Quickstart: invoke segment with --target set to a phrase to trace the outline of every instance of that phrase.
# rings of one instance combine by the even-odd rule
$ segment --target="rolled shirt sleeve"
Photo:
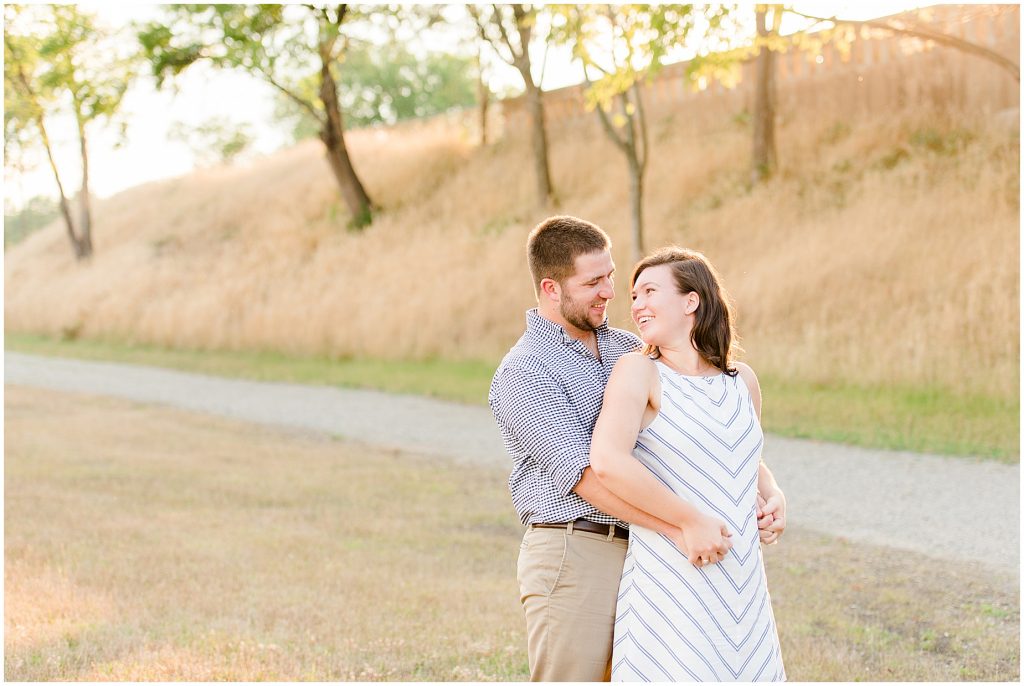
[[[568,495],[579,481],[585,468],[589,466],[590,431],[582,425],[568,395],[550,375],[544,372],[519,366],[506,366],[502,371],[491,400],[492,409],[498,422],[504,425],[507,435],[514,436],[523,452],[535,461],[540,467],[551,475],[552,482],[562,495]]]

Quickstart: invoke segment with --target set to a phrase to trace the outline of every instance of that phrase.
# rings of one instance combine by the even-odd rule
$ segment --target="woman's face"
[[[650,267],[641,272],[635,283],[631,294],[633,299],[631,310],[632,318],[645,344],[663,347],[675,347],[683,342],[688,342],[695,312],[699,303],[699,296],[695,293],[680,294],[677,289],[670,264]]]

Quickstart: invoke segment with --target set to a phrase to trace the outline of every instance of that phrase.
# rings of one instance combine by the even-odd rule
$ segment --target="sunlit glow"
[[[97,127],[91,139],[91,186],[96,196],[105,197],[136,184],[189,172],[197,162],[185,145],[168,140],[168,128],[179,121],[195,125],[216,118],[248,126],[254,135],[253,150],[259,153],[270,153],[288,142],[285,134],[271,122],[275,95],[270,87],[246,73],[204,69],[197,64],[181,76],[177,93],[157,92],[148,77],[141,78],[130,88],[123,107],[129,123],[125,145],[117,147],[114,132]],[[549,90],[582,82],[582,68],[567,46],[537,44],[531,46],[531,56],[538,78],[543,72],[542,89]],[[839,16],[858,19],[890,15],[921,5],[918,1],[894,0],[890,2],[833,2],[795,3],[795,10],[821,16]],[[17,208],[36,195],[56,196],[53,176],[45,163],[23,172],[5,169],[5,208]],[[54,117],[50,133],[70,194],[78,189],[79,167],[75,125],[71,117]],[[114,28],[126,28],[132,20],[148,20],[158,15],[157,5],[95,3],[82,7],[95,13],[102,24]],[[522,88],[521,79],[514,68],[491,55],[485,57],[485,68],[492,91],[505,94]],[[753,22],[753,7],[735,20],[737,35],[749,35]],[[787,13],[782,28],[783,33],[801,29],[808,22]],[[670,55],[672,61],[692,58],[695,49],[691,46]],[[551,33],[546,18],[535,27],[535,35],[545,36]],[[134,41],[134,32],[125,29],[122,40]],[[696,86],[705,91],[710,84],[703,76]],[[702,50],[721,49],[724,45],[700,46]],[[433,44],[453,44],[452,40],[434,40]],[[452,22],[461,8],[453,8]]]

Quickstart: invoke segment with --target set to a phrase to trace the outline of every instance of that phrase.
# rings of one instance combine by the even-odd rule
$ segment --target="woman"
[[[612,680],[731,681],[786,680],[761,554],[758,531],[759,495],[777,503],[784,500],[769,470],[761,464],[760,392],[753,369],[731,359],[734,335],[730,310],[713,266],[698,252],[668,247],[639,262],[632,275],[632,316],[647,347],[620,359],[611,374],[591,447],[591,466],[607,488],[626,501],[680,528],[674,541],[648,529],[632,526],[617,608],[613,654]]]

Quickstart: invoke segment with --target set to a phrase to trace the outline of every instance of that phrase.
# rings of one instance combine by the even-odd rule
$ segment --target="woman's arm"
[[[680,534],[678,527],[666,522],[631,504],[626,502],[609,490],[596,475],[591,466],[583,470],[580,480],[573,488],[574,492],[603,513],[611,515],[632,525],[637,525],[660,533],[674,540],[678,538]]]
[[[614,368],[605,391],[604,403],[593,434],[590,458],[593,471],[609,491],[631,504],[681,529],[685,551],[694,565],[702,556],[717,562],[730,549],[729,532],[721,521],[703,514],[696,508],[679,497],[663,484],[642,464],[633,457],[632,451],[653,391],[659,381],[653,362],[642,355],[633,353],[622,357]]]

